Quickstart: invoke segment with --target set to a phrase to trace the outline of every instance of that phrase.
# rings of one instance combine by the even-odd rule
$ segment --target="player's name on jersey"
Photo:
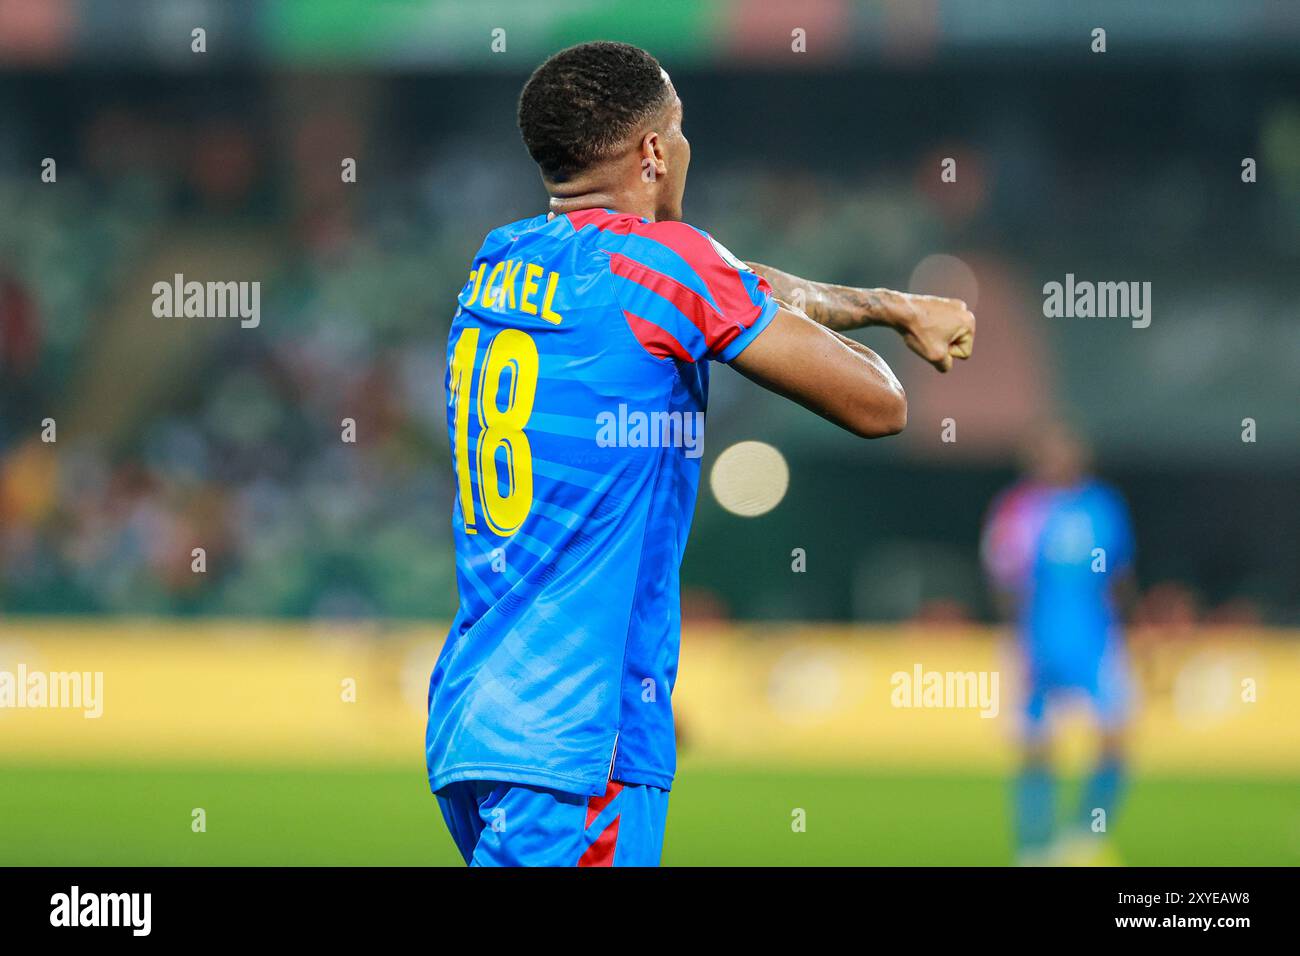
[[[256,328],[260,323],[260,281],[186,281],[182,273],[176,273],[171,282],[164,280],[154,283],[151,290],[154,297],[152,312],[156,318],[239,318],[242,328]]]
[[[555,312],[553,307],[560,276],[557,272],[548,270],[536,263],[526,263],[512,258],[496,262],[486,261],[470,272],[471,291],[463,306],[498,311],[515,311],[539,317],[548,322],[558,325],[563,321],[563,316]]]

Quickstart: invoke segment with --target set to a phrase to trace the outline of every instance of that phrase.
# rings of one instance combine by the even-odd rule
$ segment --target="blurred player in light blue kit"
[[[1097,864],[1114,861],[1107,840],[1124,779],[1124,739],[1132,702],[1121,610],[1132,590],[1134,540],[1126,505],[1117,491],[1087,474],[1088,452],[1078,435],[1055,422],[1038,433],[1028,447],[1027,477],[1000,494],[991,507],[982,538],[982,560],[1007,614],[1015,620],[1024,667],[1023,762],[1015,788],[1016,840],[1021,864]],[[1058,836],[1055,803],[1056,778],[1051,763],[1051,705],[1070,697],[1087,700],[1101,737],[1098,759],[1084,787],[1079,805],[1066,816]]]

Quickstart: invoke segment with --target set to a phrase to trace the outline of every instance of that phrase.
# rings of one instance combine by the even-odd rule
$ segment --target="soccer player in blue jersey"
[[[1123,780],[1125,729],[1132,703],[1121,612],[1132,591],[1134,540],[1124,500],[1114,489],[1087,474],[1087,453],[1080,439],[1065,426],[1055,422],[1035,434],[1027,448],[1029,476],[998,496],[989,512],[982,543],[984,564],[1008,614],[1015,619],[1024,668],[1025,689],[1022,766],[1015,788],[1016,835],[1020,862],[1026,865],[1107,863],[1113,861],[1113,850],[1107,839]],[[1048,706],[1074,695],[1090,704],[1100,733],[1099,756],[1079,802],[1057,838]]]
[[[960,301],[811,283],[770,268],[743,264],[707,233],[680,220],[690,147],[682,131],[682,105],[668,76],[649,53],[626,44],[598,42],[563,50],[536,70],[520,95],[518,124],[551,199],[550,211],[492,230],[475,256],[451,326],[448,348],[447,410],[456,488],[453,517],[460,606],[430,681],[426,751],[429,781],[457,846],[470,865],[657,865],[676,759],[670,694],[676,677],[680,624],[678,572],[692,517],[700,471],[697,432],[707,403],[710,363],[723,362],[862,438],[900,432],[907,416],[903,389],[880,357],[838,331],[879,323],[897,328],[912,349],[943,371],[972,351],[973,318]]]

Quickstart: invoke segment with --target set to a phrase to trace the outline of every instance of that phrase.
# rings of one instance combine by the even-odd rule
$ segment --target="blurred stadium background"
[[[1140,593],[1132,639],[1144,700],[1135,735],[1136,781],[1114,831],[1123,860],[1137,864],[1297,864],[1300,854],[1300,15],[1291,2],[939,2],[449,2],[0,0],[0,669],[104,671],[105,712],[0,711],[0,863],[446,863],[458,861],[425,788],[422,757],[424,685],[455,602],[441,381],[450,305],[484,232],[541,209],[544,194],[514,128],[514,101],[526,73],[551,51],[588,38],[624,39],[650,48],[675,77],[694,151],[686,214],[741,256],[819,279],[963,296],[980,318],[975,360],[941,379],[882,332],[861,336],[890,360],[910,394],[909,432],[881,444],[858,443],[725,371],[715,375],[705,465],[735,441],[761,439],[783,452],[792,476],[782,505],[759,519],[730,515],[703,488],[684,572],[681,760],[665,863],[1010,863],[1006,774],[1014,762],[1014,659],[979,574],[978,529],[992,495],[1012,480],[1023,430],[1048,412],[1070,415],[1095,443],[1100,473],[1126,493],[1137,525]],[[999,669],[1005,676],[1002,715],[891,709],[888,676],[919,661],[928,669]],[[262,322],[153,318],[151,285],[180,271],[188,278],[262,281]],[[1041,287],[1065,276],[1153,283],[1154,322],[1043,318]],[[1072,732],[1063,757],[1078,767],[1088,742]],[[938,182],[943,157],[958,159],[957,183]],[[357,159],[357,183],[340,182],[341,158]],[[356,419],[358,443],[339,441],[341,419]],[[808,832],[791,833],[793,809],[808,810]],[[191,548],[202,546],[208,573],[191,573]],[[1107,53],[1088,49],[1096,26],[1107,29]],[[193,28],[207,30],[207,53],[190,52]],[[202,807],[209,832],[191,833],[191,809]],[[1258,183],[1242,183],[1243,158],[1258,162]],[[939,440],[944,417],[957,420],[957,442]],[[1257,681],[1258,702],[1242,703],[1241,680]],[[790,52],[794,28],[807,31],[807,53]],[[793,548],[806,549],[807,572],[791,573]],[[57,160],[57,183],[40,181],[45,157]],[[1245,417],[1257,421],[1258,442],[1241,441]]]

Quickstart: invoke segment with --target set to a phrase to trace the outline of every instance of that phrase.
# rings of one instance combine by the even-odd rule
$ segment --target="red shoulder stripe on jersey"
[[[672,303],[681,312],[701,331],[709,348],[714,348],[714,338],[730,324],[703,296],[672,278],[620,253],[610,253],[610,272],[635,282]]]
[[[737,271],[724,261],[711,241],[703,234],[686,223],[666,221],[656,223],[642,231],[643,234],[677,252],[704,280],[719,311],[729,319],[746,323],[757,314],[759,307],[750,296]]]
[[[625,310],[623,314],[633,334],[648,352],[658,358],[666,358],[671,357],[690,362],[694,361],[683,345],[668,331]]]

